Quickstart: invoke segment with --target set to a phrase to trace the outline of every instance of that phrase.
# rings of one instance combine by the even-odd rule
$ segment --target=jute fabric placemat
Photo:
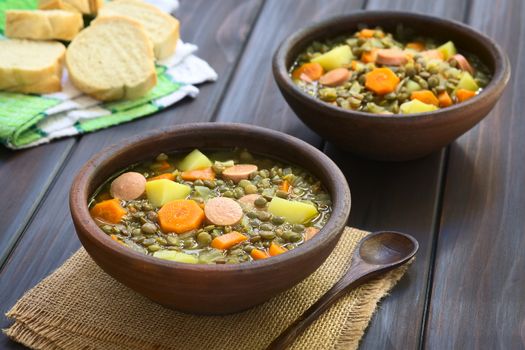
[[[336,248],[327,260],[315,273],[298,285],[263,304],[244,312],[225,316],[194,316],[167,309],[160,306],[124,286],[102,271],[82,248],[65,262],[60,268],[24,295],[7,314],[15,323],[4,332],[14,340],[35,349],[167,349],[189,350],[210,349],[227,350],[264,349],[272,340],[332,286],[348,268],[354,248],[367,232],[347,227]],[[291,349],[356,349],[380,301],[405,273],[407,265],[378,278],[349,293],[325,313],[298,338]]]

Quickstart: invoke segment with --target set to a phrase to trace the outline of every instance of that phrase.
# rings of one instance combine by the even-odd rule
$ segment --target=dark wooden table
[[[218,82],[203,86],[197,100],[187,100],[157,115],[85,136],[65,139],[29,150],[13,152],[0,147],[0,293],[1,329],[10,326],[4,314],[24,293],[56,268],[81,246],[74,232],[68,209],[68,191],[75,173],[87,159],[104,147],[144,131],[187,122],[226,121],[256,124],[283,131],[307,141],[326,152],[345,172],[352,190],[353,206],[349,224],[366,230],[395,229],[414,235],[420,242],[421,248],[417,260],[389,297],[382,302],[361,344],[361,349],[523,349],[521,330],[525,315],[525,113],[525,70],[522,56],[525,52],[525,2],[521,0],[433,0],[294,0],[182,0],[176,15],[182,22],[182,38],[199,46],[198,55],[207,60],[219,74]],[[396,9],[421,12],[465,22],[492,37],[508,52],[513,69],[512,78],[502,99],[486,119],[447,148],[420,160],[402,163],[383,163],[364,160],[338,150],[311,131],[295,117],[280,95],[270,72],[271,56],[282,38],[305,25],[332,16],[361,9]],[[10,341],[2,333],[0,340],[0,349],[15,349],[23,347]]]

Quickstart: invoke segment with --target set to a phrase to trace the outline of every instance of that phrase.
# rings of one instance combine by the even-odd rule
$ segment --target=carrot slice
[[[378,49],[375,48],[370,51],[366,51],[362,53],[361,57],[361,61],[362,61],[365,63],[371,63],[375,62],[377,57],[377,53]]]
[[[122,245],[127,246],[127,244],[117,237],[117,236],[113,234],[109,236],[111,237],[111,239],[117,242]]]
[[[166,170],[170,168],[170,164],[166,161],[162,161],[161,163],[160,161],[160,167],[159,165],[158,170]]]
[[[444,91],[438,94],[439,106],[440,107],[447,107],[453,104],[453,102],[449,94],[445,91]]]
[[[462,89],[458,89],[456,92],[456,97],[459,103],[467,100],[475,96],[476,94],[476,92],[470,90]]]
[[[165,233],[174,232],[180,234],[196,229],[201,226],[205,216],[203,211],[199,205],[193,200],[175,200],[165,204],[158,212],[158,218],[161,228]]]
[[[371,38],[375,36],[376,30],[370,29],[365,29],[367,28],[363,29],[358,33],[358,37],[361,38]]]
[[[267,253],[264,251],[257,249],[252,249],[251,254],[250,252],[251,257],[255,260],[259,260],[264,259],[269,257],[268,253]]]
[[[431,104],[437,106],[439,105],[439,101],[432,91],[428,90],[421,90],[417,91],[413,91],[410,97],[412,99],[410,100],[416,99],[422,102],[427,104]]]
[[[119,223],[122,219],[122,217],[126,214],[126,210],[121,206],[118,199],[112,199],[110,200],[106,200],[98,203],[89,211],[92,217],[99,220],[110,224],[114,224]]]
[[[396,87],[400,80],[398,76],[391,70],[388,68],[384,67],[382,68],[376,68],[374,69],[366,75],[365,86],[370,90],[374,92],[379,95],[383,95],[394,91]]]
[[[406,44],[406,48],[412,49],[416,51],[424,51],[425,49],[425,44],[421,42],[410,42]]]
[[[163,179],[169,179],[167,180],[174,181],[175,179],[175,175],[171,173],[166,173],[150,178],[148,178],[147,181],[151,181]]]
[[[285,192],[289,192],[291,185],[290,187],[290,182],[286,180],[282,182],[279,186],[279,190],[281,190]]]
[[[358,66],[358,62],[357,60],[353,60],[352,59],[350,68],[355,71],[356,69],[357,71]]]
[[[269,251],[269,255],[272,256],[280,255],[281,254],[287,252],[287,249],[273,242],[270,244]]]
[[[231,247],[248,239],[246,236],[238,232],[234,231],[233,232],[219,236],[213,239],[211,243],[211,247],[218,249],[223,249],[223,250],[231,248]]]
[[[305,75],[312,80],[317,80],[324,74],[324,70],[322,66],[320,64],[316,62],[313,62],[309,63],[305,63],[298,68],[293,71],[291,76],[295,79],[301,79],[301,75]]]
[[[215,173],[211,167],[208,168],[195,170],[185,171],[181,173],[182,180],[183,179],[187,181],[204,180],[214,180],[215,178]]]

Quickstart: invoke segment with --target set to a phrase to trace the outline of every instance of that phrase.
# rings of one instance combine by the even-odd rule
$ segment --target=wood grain
[[[440,17],[445,17],[449,19],[453,19],[459,21],[464,21],[470,1],[457,1],[451,0],[429,1],[399,0],[392,1],[388,0],[369,0],[367,4],[367,10],[373,10],[388,9],[392,10],[409,11],[420,12]]]
[[[492,36],[509,52],[514,72],[506,93],[491,115],[452,146],[446,181],[442,180],[446,161],[445,152],[440,152],[418,161],[392,164],[367,161],[342,152],[328,144],[324,149],[344,171],[352,189],[353,205],[350,224],[366,230],[396,229],[413,235],[421,242],[418,257],[408,273],[381,304],[361,344],[361,349],[412,349],[423,347],[434,349],[502,348],[513,349],[523,348],[519,327],[525,328],[525,278],[523,272],[525,247],[523,209],[525,205],[523,148],[525,127],[521,116],[525,76],[522,62],[525,4],[519,0],[499,0],[495,2],[462,0],[417,1],[407,0],[308,1],[307,5],[298,6],[296,1],[262,0],[225,0],[218,2],[184,0],[178,14],[182,23],[182,37],[201,46],[198,55],[206,59],[219,73],[219,81],[202,87],[201,94],[195,101],[187,100],[158,115],[76,139],[72,138],[22,152],[0,151],[0,182],[8,185],[2,191],[0,205],[0,262],[18,242],[0,273],[0,311],[4,312],[29,288],[37,283],[65,260],[79,245],[69,218],[67,195],[72,177],[85,160],[102,147],[146,130],[182,122],[215,120],[251,123],[278,129],[302,138],[318,147],[323,147],[323,141],[296,118],[279,94],[270,72],[270,59],[276,47],[284,36],[313,21],[358,9],[366,3],[368,9],[392,9],[417,11],[459,20],[468,19],[475,27]],[[427,327],[422,329],[429,272],[433,283]],[[10,342],[2,334],[0,341],[1,349],[22,349],[20,345]],[[439,236],[434,271],[432,262],[433,244]],[[445,183],[442,219],[440,215],[440,193]],[[2,316],[0,327],[9,326],[7,320]],[[422,331],[426,338],[424,344],[418,341]]]
[[[6,328],[9,323],[3,315],[26,290],[37,283],[57,267],[80,246],[72,226],[67,201],[69,190],[73,177],[84,162],[105,146],[115,143],[128,137],[148,130],[185,122],[210,121],[229,83],[232,71],[248,37],[252,26],[262,6],[262,0],[230,0],[212,3],[205,0],[181,2],[181,7],[176,14],[181,20],[182,38],[199,46],[198,55],[207,60],[218,73],[220,78],[216,83],[201,85],[201,94],[193,101],[188,99],[165,111],[154,116],[82,137],[74,149],[63,169],[57,176],[47,195],[32,218],[22,237],[1,271],[0,280],[0,309],[1,315],[0,328]],[[0,349],[6,349],[14,345],[1,334],[0,339]]]
[[[67,157],[75,143],[75,138],[70,138],[39,147],[21,151],[14,151],[3,148],[0,149],[0,183],[5,184],[1,191],[0,210],[0,227],[2,228],[0,236],[0,268],[25,228],[52,182],[56,174],[60,171],[62,163]]]
[[[350,225],[370,231],[385,230],[398,230],[412,235],[419,241],[420,247],[416,260],[388,297],[380,305],[380,311],[376,313],[360,345],[360,349],[419,349],[419,338],[425,313],[426,299],[426,291],[432,259],[432,250],[436,231],[437,213],[445,163],[445,151],[438,152],[420,160],[398,163],[389,163],[370,161],[340,151],[331,145],[327,145],[326,152],[341,168],[347,177],[352,193],[352,212],[350,216]],[[468,0],[458,1],[451,0],[430,2],[399,0],[370,0],[367,4],[367,9],[383,9],[415,11],[457,20],[464,18]]]
[[[269,0],[262,11],[252,36],[247,46],[246,53],[237,67],[231,87],[227,93],[217,116],[217,121],[240,122],[263,126],[282,131],[302,139],[318,147],[322,145],[321,138],[305,126],[293,113],[286,103],[278,90],[271,72],[271,59],[277,47],[286,36],[307,25],[328,17],[357,10],[362,8],[364,1],[350,1],[338,0],[326,1],[322,0],[308,1],[306,6],[300,6],[294,1]]]
[[[525,71],[523,60],[525,24],[522,19],[525,15],[525,2],[518,0],[493,2],[489,5],[483,1],[473,2],[469,19],[470,24],[495,39],[509,55],[513,71],[511,80],[502,98],[489,116],[475,128],[458,140],[451,149],[437,251],[429,319],[426,331],[426,347],[433,349],[524,349],[524,343],[520,336],[520,329],[525,317],[525,215],[525,165],[523,153],[525,146],[525,133],[523,92],[525,88]]]
[[[425,293],[431,261],[434,230],[441,179],[443,160],[443,153],[439,152],[420,160],[400,163],[385,163],[366,160],[341,152],[329,144],[325,151],[339,166],[348,179],[352,195],[352,209],[349,225],[369,231],[390,230],[400,231],[414,236],[420,244],[418,255],[406,274],[391,292],[391,296],[383,300],[380,306],[380,312],[376,313],[361,343],[361,349],[418,349],[419,337],[425,306]]]

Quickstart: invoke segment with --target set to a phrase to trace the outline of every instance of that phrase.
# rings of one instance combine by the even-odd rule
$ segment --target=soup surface
[[[195,150],[186,155],[175,154],[171,155],[161,154],[151,161],[134,165],[115,175],[100,187],[93,196],[89,204],[91,215],[103,231],[125,247],[162,259],[189,263],[214,264],[228,264],[263,259],[285,253],[312,238],[329,219],[331,212],[331,199],[319,181],[304,169],[262,156],[255,155],[245,150],[206,152]]]
[[[345,109],[381,114],[403,114],[427,112],[446,107],[465,101],[480,93],[490,80],[489,71],[475,55],[458,52],[453,42],[439,43],[432,39],[404,34],[403,30],[396,36],[379,28],[370,29],[364,28],[357,32],[327,40],[313,42],[304,52],[299,55],[290,70],[290,76],[298,87],[315,98]]]

